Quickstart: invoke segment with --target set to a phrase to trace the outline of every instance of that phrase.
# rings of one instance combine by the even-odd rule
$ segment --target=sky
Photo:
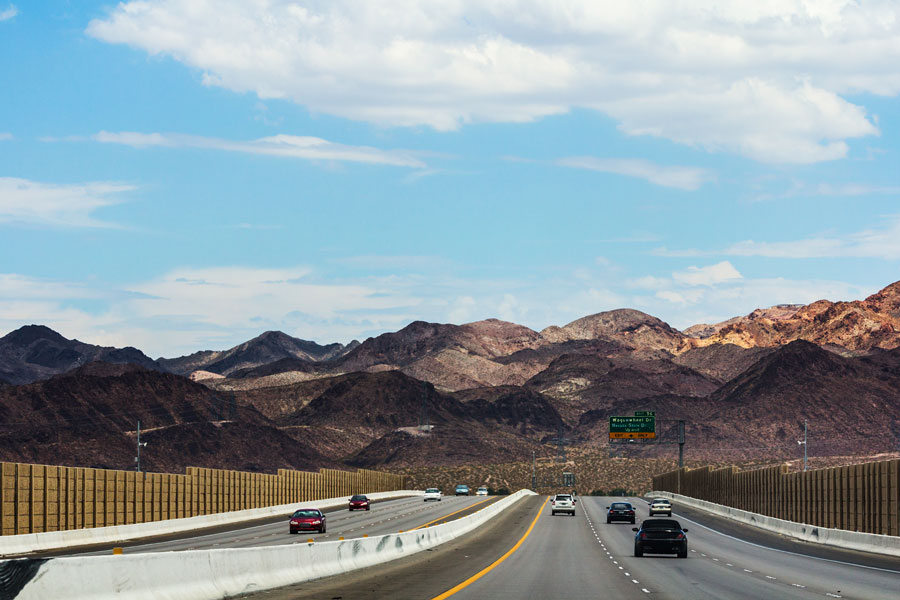
[[[67,337],[101,345],[134,346],[154,357],[228,348],[270,329],[326,344],[393,332],[416,320],[458,324],[496,317],[538,330],[602,311],[634,307],[681,329],[697,323],[715,323],[771,304],[862,299],[900,278],[900,3],[832,0],[717,1],[475,0],[362,2],[343,0],[148,0],[123,2],[0,0],[0,335],[26,324],[45,324]]]

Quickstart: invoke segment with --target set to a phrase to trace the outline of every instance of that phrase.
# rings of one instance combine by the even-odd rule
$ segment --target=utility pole
[[[683,455],[684,455],[685,433],[685,420],[678,420],[678,433],[679,455],[679,469],[683,468],[684,464]]]
[[[137,445],[136,449],[137,451],[135,459],[136,467],[136,472],[141,472],[141,466],[140,459],[141,447],[147,445],[146,441],[142,443],[140,440],[140,419],[137,422]]]

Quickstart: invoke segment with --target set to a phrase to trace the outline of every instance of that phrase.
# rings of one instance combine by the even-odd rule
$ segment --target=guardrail
[[[523,497],[536,494],[529,490],[521,490],[468,516],[446,523],[408,532],[341,541],[298,544],[250,549],[230,549],[117,555],[113,556],[12,560],[0,562],[0,581],[5,581],[8,597],[24,600],[43,600],[47,598],[80,600],[114,598],[121,600],[149,600],[161,598],[172,600],[215,600],[255,591],[276,588],[363,568],[401,558],[452,540],[473,530]]]
[[[675,504],[675,508],[680,505],[696,508],[713,514],[779,534],[810,542],[849,549],[894,556],[900,556],[900,537],[822,527],[775,518],[665,491],[652,491],[647,496],[670,498]]]

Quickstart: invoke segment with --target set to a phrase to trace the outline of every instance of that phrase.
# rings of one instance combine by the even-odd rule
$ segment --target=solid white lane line
[[[762,549],[822,561],[839,564],[866,569],[896,574],[900,574],[900,571],[896,570],[869,566],[850,562],[813,556],[805,554],[773,548],[763,545],[751,542],[726,534],[711,528],[685,517],[679,516],[683,520],[692,523],[697,526],[724,537]]]

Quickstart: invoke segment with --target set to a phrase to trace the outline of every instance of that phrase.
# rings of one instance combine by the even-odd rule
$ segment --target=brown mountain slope
[[[763,316],[743,319],[725,326],[713,335],[701,340],[692,340],[693,346],[703,346],[720,343],[730,343],[747,348],[780,346],[795,340],[805,340],[824,346],[835,346],[854,354],[864,354],[875,348],[890,349],[900,346],[900,282],[896,282],[862,301],[836,302],[821,300],[800,308],[791,317],[774,319]]]
[[[314,342],[292,337],[280,331],[268,331],[226,351],[202,351],[186,356],[170,359],[162,358],[157,361],[163,369],[177,374],[186,375],[196,370],[203,370],[219,374],[228,375],[238,371],[249,370],[284,359],[294,359],[311,363],[325,361],[339,357],[356,346],[357,342],[353,342],[347,346],[335,343],[322,346]]]
[[[602,312],[576,320],[562,327],[551,326],[541,331],[542,338],[548,342],[557,343],[574,340],[584,340],[605,339],[615,341],[637,350],[660,350],[674,354],[684,348],[686,336],[659,319],[633,309],[620,309],[612,311]]]
[[[160,369],[154,361],[135,348],[129,347],[123,348],[103,347],[68,339],[48,327],[37,325],[28,325],[11,332],[0,338],[0,378],[14,384],[28,383],[49,378],[54,375],[69,371],[77,367],[93,361],[122,364],[137,364],[147,369]]]
[[[575,354],[560,356],[544,370],[526,383],[526,387],[537,391],[551,398],[556,408],[568,423],[577,423],[581,414],[587,411],[607,407],[611,401],[621,399],[637,399],[663,394],[673,394],[685,396],[705,396],[714,391],[719,385],[717,381],[688,367],[675,364],[669,359],[645,360],[632,356],[611,357]]]
[[[136,366],[90,363],[71,372],[38,383],[0,388],[0,460],[131,469],[134,465],[137,420],[141,420],[142,438],[149,445],[141,452],[144,470],[179,471],[190,465],[236,469],[256,464],[270,471],[292,464],[309,467],[337,463],[320,455],[308,445],[283,433],[270,421],[251,407],[232,405],[205,387],[180,376],[146,370]]]
[[[674,363],[691,368],[721,383],[727,382],[745,370],[765,355],[775,350],[774,348],[745,348],[732,344],[716,344],[714,345],[694,348],[671,359]]]

